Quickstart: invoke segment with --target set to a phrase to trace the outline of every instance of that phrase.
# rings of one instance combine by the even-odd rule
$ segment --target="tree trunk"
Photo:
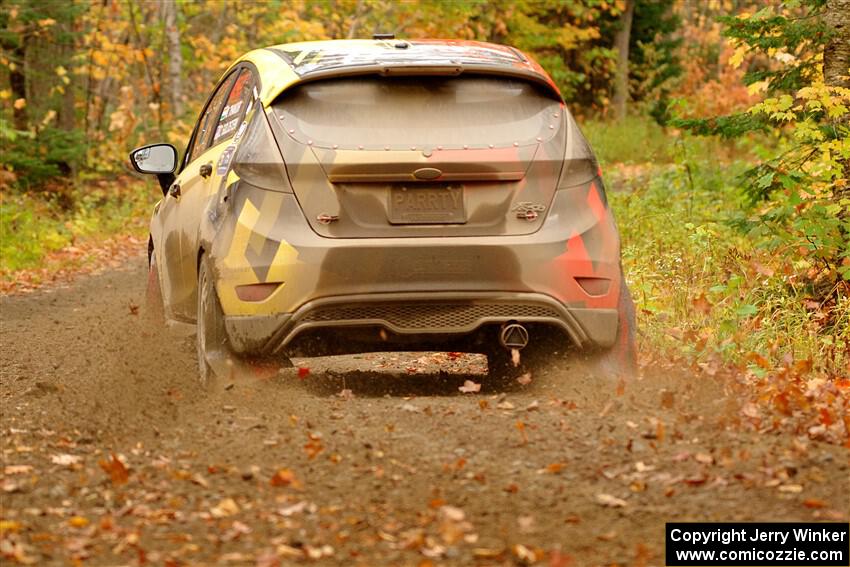
[[[823,65],[826,85],[850,88],[850,37],[850,0],[828,0],[824,9],[823,18],[832,35],[824,50]]]
[[[850,41],[850,0],[828,0],[824,8],[823,19],[832,36],[824,49],[823,60],[823,67],[825,83],[829,86],[850,88]],[[843,163],[843,176],[845,180],[843,186],[835,183],[832,197],[835,203],[839,204],[843,201],[850,200],[850,159],[844,158]],[[850,206],[844,205],[839,211],[838,216],[843,222],[842,232],[846,238],[845,247],[850,247]],[[840,120],[846,123],[850,118],[850,114],[846,114]],[[838,250],[839,255],[844,251]],[[841,261],[836,258],[836,263]]]
[[[11,93],[12,103],[22,98],[26,103],[26,77],[25,73],[26,55],[26,47],[27,37],[20,37],[20,44],[4,46],[11,51],[12,58],[15,68],[9,71],[9,82]],[[13,108],[13,126],[15,130],[24,131],[28,129],[28,115],[26,107],[15,104]]]
[[[169,83],[170,87],[169,98],[173,115],[176,119],[182,115],[182,54],[179,28],[177,24],[178,8],[175,0],[161,0],[165,19],[165,30],[168,48],[169,66]]]
[[[618,57],[615,79],[613,102],[613,107],[616,117],[619,121],[625,117],[628,97],[628,67],[630,35],[634,11],[635,0],[626,0],[626,7],[620,18],[620,26],[614,38],[614,47],[617,51]]]

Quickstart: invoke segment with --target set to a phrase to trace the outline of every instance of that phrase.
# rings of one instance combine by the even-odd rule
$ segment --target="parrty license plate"
[[[413,183],[405,185],[395,185],[390,189],[389,218],[391,224],[461,224],[466,222],[466,218],[463,195],[463,189],[462,185],[436,184],[422,184]]]

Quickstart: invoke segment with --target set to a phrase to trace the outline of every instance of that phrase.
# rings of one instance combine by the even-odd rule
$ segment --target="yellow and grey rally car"
[[[597,350],[620,371],[634,365],[634,308],[621,271],[619,237],[595,157],[550,77],[536,62],[515,48],[479,42],[438,40],[405,41],[390,38],[293,43],[250,51],[224,73],[202,110],[181,161],[171,144],[154,144],[134,150],[129,157],[137,172],[157,174],[164,195],[153,211],[149,245],[149,296],[169,319],[196,324],[200,377],[206,383],[226,358],[288,361],[288,357],[394,350],[444,350],[487,353],[491,372],[502,373],[511,361],[510,350],[537,344],[563,354],[569,345]]]

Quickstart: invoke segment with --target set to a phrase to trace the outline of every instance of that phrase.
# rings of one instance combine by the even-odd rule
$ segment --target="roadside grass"
[[[610,133],[622,128],[616,126],[600,136],[592,124],[587,137],[617,140],[632,165],[603,164],[623,243],[623,262],[638,311],[642,350],[658,357],[685,358],[714,373],[724,364],[734,364],[756,379],[784,369],[809,376],[842,377],[850,375],[850,298],[839,293],[824,301],[806,274],[811,266],[804,258],[792,265],[773,255],[765,244],[768,237],[747,229],[744,220],[747,208],[738,176],[750,166],[759,141],[745,142],[719,152],[711,141],[677,134],[665,136],[658,126],[642,126],[651,138],[644,145],[646,155],[641,159],[639,145]],[[604,159],[612,160],[611,145],[603,153]],[[668,148],[662,148],[661,139],[667,139]]]
[[[80,182],[79,186],[56,193],[20,193],[6,189],[0,195],[0,281],[14,281],[22,271],[42,268],[50,255],[59,251],[71,249],[82,244],[92,244],[119,236],[145,237],[147,232],[147,220],[157,197],[151,184],[125,176],[112,179],[103,179]],[[77,267],[74,254],[66,254],[58,264],[52,262],[51,269],[59,270],[70,267]]]

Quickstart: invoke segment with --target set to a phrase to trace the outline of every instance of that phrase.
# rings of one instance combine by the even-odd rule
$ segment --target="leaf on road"
[[[293,488],[300,489],[302,485],[291,470],[286,468],[281,468],[271,477],[270,482],[271,486],[278,487],[283,487],[292,486]]]
[[[693,457],[698,463],[710,465],[714,463],[714,458],[710,454],[704,453],[698,453]]]
[[[596,502],[601,505],[607,507],[625,507],[628,503],[622,499],[609,494],[604,493],[600,493],[596,495]]]
[[[458,388],[460,392],[465,393],[475,393],[479,392],[481,388],[481,384],[474,382],[470,380],[465,380],[464,384]]]
[[[566,464],[562,462],[554,462],[541,469],[536,472],[539,474],[558,474],[565,468]]]
[[[52,463],[64,466],[72,466],[77,464],[82,460],[79,456],[68,454],[59,454],[51,456],[51,461]]]
[[[240,509],[236,502],[231,498],[226,498],[210,510],[211,515],[215,518],[221,518],[231,516],[239,513]]]
[[[121,485],[127,483],[129,479],[129,474],[128,470],[122,461],[112,452],[108,460],[104,459],[99,461],[99,466],[109,475],[111,480],[114,485]]]
[[[527,385],[531,383],[532,381],[532,376],[530,372],[527,372],[516,378],[516,381],[521,385]]]
[[[305,452],[310,460],[314,459],[317,456],[324,451],[324,447],[321,435],[316,433],[310,433],[308,436],[308,441],[303,447]]]

